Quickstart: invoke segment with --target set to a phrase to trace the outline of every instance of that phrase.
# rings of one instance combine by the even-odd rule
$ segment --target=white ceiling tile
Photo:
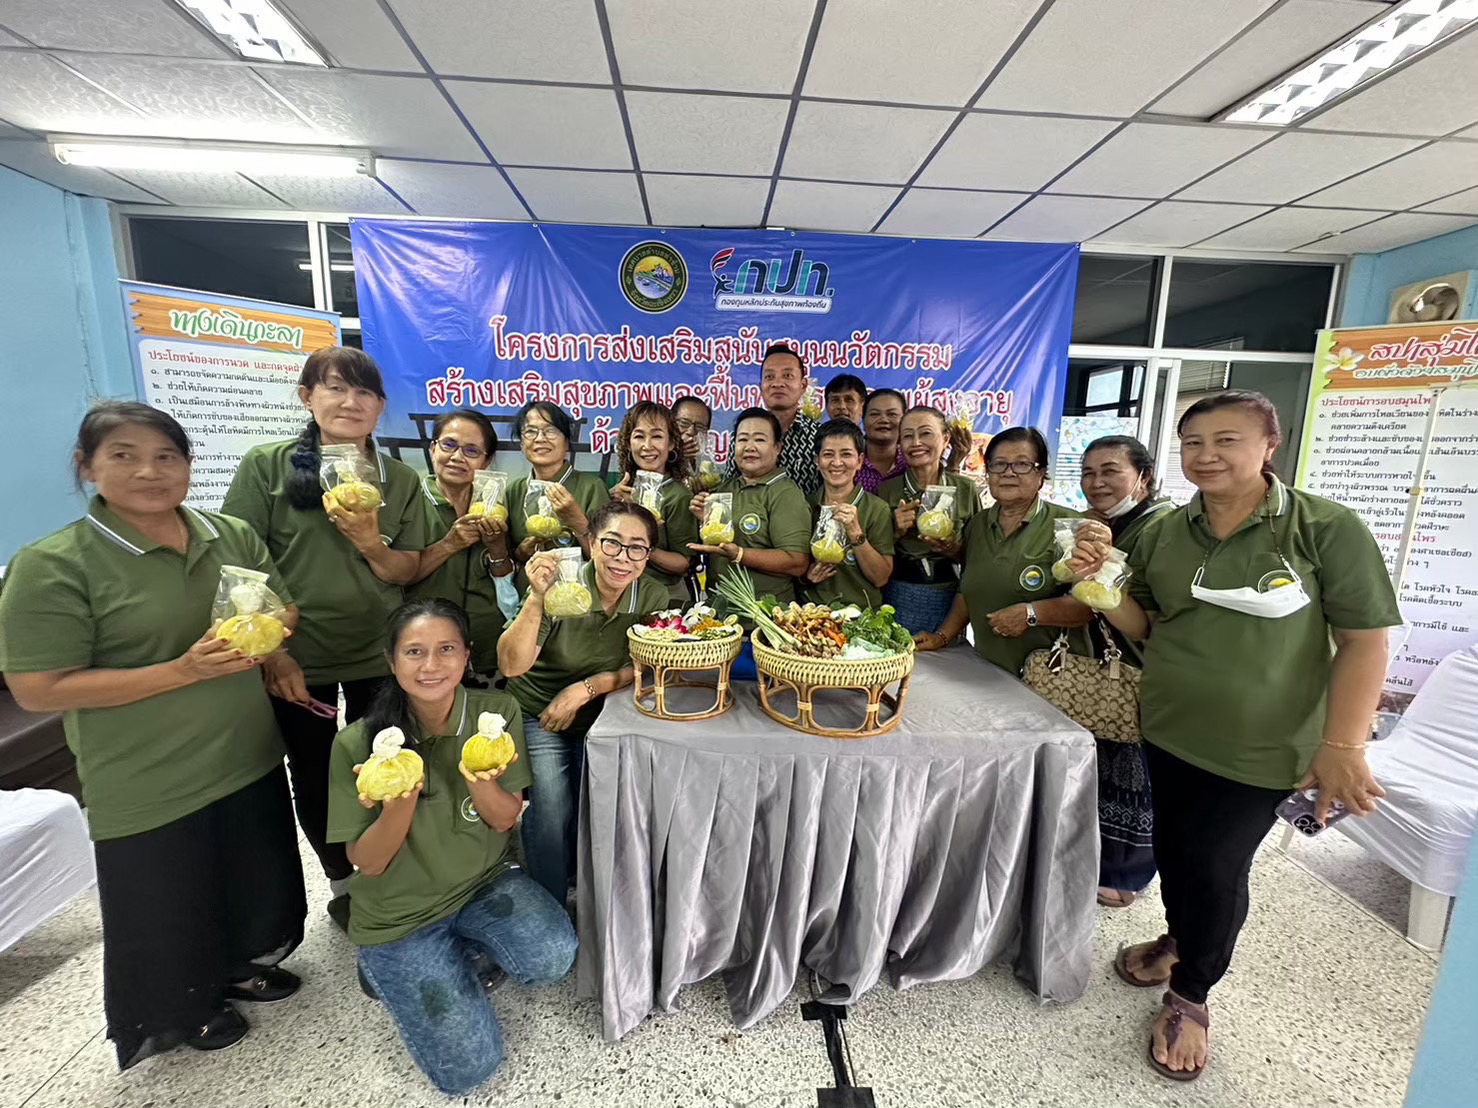
[[[741,5],[681,2],[656,3],[651,0],[607,0],[611,34],[623,84],[790,94],[794,86],[814,9],[814,0],[746,0]]]
[[[1007,192],[973,192],[911,188],[879,229],[884,233],[929,237],[976,237],[1023,201],[1030,194]]]
[[[380,214],[407,215],[407,209],[372,178],[358,176],[351,178],[332,178],[274,175],[263,175],[252,178],[263,187],[282,199],[290,208],[301,211],[355,214]]]
[[[1363,210],[1285,207],[1274,210],[1242,226],[1236,227],[1197,244],[1201,247],[1264,251],[1285,251],[1312,241],[1353,228],[1379,217],[1379,213]]]
[[[1476,217],[1414,213],[1396,213],[1367,225],[1301,248],[1298,252],[1331,253],[1356,253],[1379,252],[1458,230],[1478,222]]]
[[[41,47],[177,57],[218,58],[235,56],[175,3],[156,0],[107,0],[106,4],[92,0],[6,0],[0,7],[0,22]]]
[[[28,139],[35,138],[33,134],[23,129],[4,122],[0,120],[0,139]]]
[[[1478,33],[1469,32],[1445,43],[1410,64],[1373,83],[1307,121],[1307,125],[1321,130],[1364,131],[1405,135],[1440,136],[1478,121]]]
[[[759,225],[770,186],[769,179],[708,177],[700,176],[643,174],[653,221],[655,226],[703,226],[719,228],[751,228]]]
[[[1036,0],[851,0],[830,4],[825,12],[803,88],[805,95],[964,107],[1038,8]]]
[[[1269,139],[1267,131],[1213,126],[1129,124],[1050,186],[1052,192],[1100,195],[1152,197],[1166,196]]]
[[[962,121],[922,174],[918,183],[938,187],[1035,190],[1045,184],[1113,130],[1116,124],[1111,121],[971,113]]]
[[[1457,133],[1454,137],[1463,138],[1473,140],[1478,140],[1478,126],[1474,126],[1463,130]]]
[[[95,196],[128,203],[159,203],[158,199],[103,170],[63,165],[55,159],[46,143],[30,139],[18,140],[0,140],[0,164],[78,195]]]
[[[174,204],[182,206],[223,207],[254,209],[282,209],[288,206],[236,173],[191,173],[120,171],[126,179]]]
[[[226,139],[255,142],[322,142],[321,136],[257,79],[250,68],[116,56],[72,56],[67,60],[80,74],[143,111],[149,119],[143,133],[164,137]]]
[[[1182,0],[1058,0],[987,90],[978,107],[1123,116],[1137,112],[1268,8],[1275,0],[1222,0],[1192,4]]]
[[[484,156],[462,122],[430,80],[409,77],[375,76],[277,67],[263,70],[261,74],[321,131],[320,143],[366,146],[383,156],[483,162]]]
[[[109,134],[148,133],[148,120],[143,114],[97,88],[45,55],[15,51],[0,51],[0,116],[14,124],[39,131]]]
[[[898,189],[885,187],[782,180],[777,185],[768,220],[769,225],[797,229],[861,232],[870,231],[898,193]]]
[[[1146,207],[1146,201],[1087,197],[1041,195],[1035,198],[990,230],[985,238],[1023,241],[1080,242],[1094,238],[1098,233]]]
[[[1339,207],[1364,207],[1389,210],[1404,209],[1428,203],[1478,178],[1478,143],[1447,142],[1430,144],[1302,199],[1309,204]]]
[[[0,46],[15,46],[24,47],[30,45],[23,40],[0,29]]]
[[[628,92],[625,100],[642,169],[693,173],[772,174],[789,109],[788,101],[716,96]]]
[[[612,77],[594,6],[589,0],[548,0],[490,3],[485,0],[393,0],[393,7],[410,36],[436,73],[444,75],[505,77],[553,81],[610,83]]]
[[[377,163],[377,175],[419,214],[460,218],[483,218],[527,221],[529,216],[497,169],[491,166],[456,165],[399,161],[383,159]]]
[[[803,102],[798,106],[784,160],[783,175],[788,176],[880,183],[906,183],[957,115],[947,111],[811,102]]]
[[[1261,21],[1151,106],[1151,112],[1206,119],[1247,97],[1387,9],[1387,3],[1367,0],[1292,0]]]
[[[570,170],[514,169],[508,173],[540,221],[641,225],[646,223],[635,175],[631,173],[606,173]]]
[[[1178,194],[1176,199],[1241,201],[1259,203],[1285,203],[1356,172],[1415,148],[1423,140],[1323,134],[1294,131],[1283,134]]]
[[[1478,215],[1478,187],[1474,187],[1434,201],[1421,207],[1423,212]]]
[[[498,162],[506,164],[604,169],[632,169],[631,157],[615,94],[609,89],[567,88],[448,80],[445,86]]]
[[[358,0],[274,0],[281,7],[286,7],[312,39],[328,53],[337,65],[356,68],[394,70],[419,73],[424,70],[399,33],[377,4]]]
[[[1184,247],[1269,211],[1267,206],[1231,204],[1203,204],[1165,200],[1096,236],[1097,240],[1110,243],[1178,248]]]

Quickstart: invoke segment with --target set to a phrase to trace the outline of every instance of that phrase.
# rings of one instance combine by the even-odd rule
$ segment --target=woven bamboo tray
[[[752,637],[762,709],[772,718],[790,728],[810,734],[843,739],[866,738],[892,731],[899,723],[915,659],[912,646],[907,653],[880,658],[849,660],[804,657],[776,650],[765,641],[763,631],[757,628]],[[814,718],[814,702],[817,692],[827,690],[856,690],[866,695],[867,703],[861,724],[853,729],[834,729],[821,726]],[[787,715],[771,702],[772,695],[789,691],[796,697],[796,715]]]
[[[731,708],[734,702],[730,678],[732,664],[742,648],[743,636],[737,625],[732,633],[724,638],[694,641],[667,641],[650,639],[637,634],[635,627],[628,629],[627,636],[634,669],[634,702],[638,711],[653,718],[681,721],[701,720],[718,716]],[[667,694],[676,688],[701,688],[714,690],[714,699],[709,707],[694,712],[680,712],[668,707]],[[717,671],[716,679],[694,679],[693,674]]]

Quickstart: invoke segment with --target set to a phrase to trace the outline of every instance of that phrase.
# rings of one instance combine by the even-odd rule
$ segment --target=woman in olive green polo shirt
[[[471,655],[466,613],[443,598],[411,600],[390,617],[387,655],[392,672],[362,720],[339,732],[331,747],[329,839],[344,843],[355,867],[350,939],[357,944],[360,969],[368,989],[386,1004],[414,1062],[442,1092],[459,1097],[489,1078],[504,1058],[502,1033],[470,955],[483,957],[523,985],[550,984],[566,976],[578,944],[565,909],[517,867],[512,833],[531,779],[518,703],[508,693],[465,689],[460,682]],[[423,761],[424,780],[402,796],[377,803],[359,794],[357,775],[380,731],[397,727]],[[482,713],[500,714],[516,749],[515,760],[501,770],[472,773],[461,762],[462,745],[477,732]]]
[[[1206,996],[1227,968],[1248,907],[1248,874],[1254,853],[1275,821],[1275,809],[1294,787],[1317,787],[1320,820],[1336,802],[1359,816],[1371,811],[1382,794],[1363,755],[1387,666],[1386,629],[1401,620],[1382,555],[1360,518],[1344,506],[1282,485],[1270,467],[1281,437],[1275,408],[1262,394],[1231,390],[1200,400],[1183,415],[1178,426],[1184,475],[1199,488],[1190,503],[1150,523],[1129,560],[1133,574],[1123,602],[1107,616],[1126,636],[1146,641],[1140,714],[1153,792],[1155,850],[1168,926],[1161,938],[1124,949],[1115,964],[1121,979],[1140,987],[1170,986],[1150,1037],[1149,1062],[1165,1076],[1184,1081],[1200,1075],[1208,1057]],[[1074,569],[1085,575],[1100,566],[1113,539],[1107,526],[1089,522],[1079,532]]]
[[[1084,627],[1091,619],[1090,609],[1070,597],[1058,595],[1068,588],[1056,582],[1050,569],[1058,557],[1054,539],[1055,521],[1078,513],[1042,499],[1041,491],[1049,463],[1047,442],[1035,427],[1010,427],[996,434],[987,446],[985,458],[989,490],[995,502],[989,510],[976,514],[966,526],[962,547],[963,568],[959,592],[948,615],[936,632],[915,635],[920,650],[940,649],[961,635],[970,623],[978,655],[1013,675],[1019,675],[1030,652],[1051,646],[1060,628]]]
[[[496,673],[497,643],[506,621],[499,603],[500,590],[511,610],[517,604],[506,524],[486,516],[470,516],[475,473],[487,469],[497,449],[497,435],[490,420],[479,411],[461,409],[442,414],[433,424],[430,451],[433,472],[421,478],[427,511],[427,537],[442,534],[422,551],[418,582],[409,590],[413,597],[439,596],[459,605],[468,615],[472,636],[472,680],[485,687]]]
[[[845,535],[846,551],[842,563],[812,562],[803,580],[802,591],[806,600],[837,606],[879,607],[882,602],[880,589],[891,578],[894,558],[892,516],[885,502],[865,492],[857,482],[865,454],[865,441],[861,429],[847,420],[824,422],[817,431],[817,463],[824,483],[811,500],[814,507],[813,528],[823,506],[829,508]]]
[[[95,851],[104,946],[103,981],[108,1033],[121,1069],[183,1043],[200,1050],[226,1048],[247,1033],[248,1023],[229,1002],[282,1000],[297,990],[299,979],[276,965],[301,942],[305,910],[302,876],[278,731],[256,659],[240,655],[210,631],[223,565],[261,571],[286,605],[294,600],[259,538],[238,519],[182,507],[191,482],[191,447],[185,432],[171,416],[137,403],[108,402],[95,407],[82,421],[74,456],[79,479],[97,490],[83,519],[19,551],[11,561],[0,597],[0,670],[22,709],[64,713],[68,744],[76,757]],[[283,621],[291,627],[297,611],[289,606]]]
[[[668,589],[672,606],[686,609],[693,601],[685,584],[693,556],[687,545],[697,540],[697,524],[690,510],[692,494],[686,483],[691,470],[674,416],[670,410],[653,402],[641,401],[629,410],[619,431],[617,453],[623,477],[611,491],[612,500],[631,501],[636,472],[660,474],[663,480],[658,489],[659,534],[648,561],[647,576]]]
[[[958,590],[958,560],[967,523],[980,509],[980,490],[972,478],[949,470],[960,462],[945,415],[935,407],[917,406],[904,413],[899,432],[900,447],[907,469],[903,474],[883,482],[877,493],[893,512],[895,547],[894,575],[883,591],[883,598],[896,609],[896,619],[913,632],[935,631],[949,614]],[[950,486],[955,492],[952,512],[955,533],[943,541],[919,535],[915,524],[929,486]]]
[[[778,418],[764,408],[751,408],[740,412],[735,422],[732,453],[737,472],[723,482],[715,492],[732,494],[735,541],[716,544],[691,543],[690,550],[708,555],[707,590],[712,595],[715,583],[740,564],[751,574],[757,595],[772,594],[784,604],[796,598],[796,578],[805,574],[810,562],[810,507],[800,489],[779,466],[782,435]],[[709,494],[699,493],[692,498],[691,509],[696,520],[702,521]]]
[[[269,691],[287,749],[297,817],[331,884],[330,914],[341,928],[348,925],[347,885],[352,871],[341,846],[325,841],[328,757],[336,722],[308,710],[312,702],[334,707],[342,690],[347,721],[358,720],[387,671],[381,644],[386,619],[403,601],[402,587],[417,579],[425,537],[426,505],[417,473],[374,449],[372,433],[385,405],[384,381],[373,359],[355,348],[327,347],[307,358],[298,382],[298,395],[311,417],[298,439],[254,447],[244,455],[221,510],[246,522],[262,538],[300,604],[301,622],[280,665],[267,673]],[[319,472],[322,445],[352,443],[363,451],[384,504],[368,511],[347,511],[325,498]]]
[[[545,400],[527,403],[515,416],[514,431],[533,473],[510,482],[507,494],[509,513],[508,527],[514,558],[521,568],[536,551],[577,544],[589,555],[589,517],[610,499],[606,484],[597,474],[576,470],[573,461],[574,426],[568,415],[558,406]],[[545,481],[550,507],[564,529],[556,539],[542,539],[528,533],[525,497],[530,479]],[[518,584],[523,588],[522,574]]]
[[[529,585],[522,608],[499,642],[499,669],[509,677],[508,689],[520,703],[533,780],[522,837],[528,873],[562,904],[575,874],[575,850],[584,739],[609,694],[630,684],[634,675],[625,631],[648,615],[669,608],[668,590],[643,575],[658,534],[656,520],[644,507],[615,500],[598,509],[590,521],[592,538],[591,559],[582,572],[593,601],[591,612],[581,617],[554,619],[544,613],[544,596],[557,575],[552,555],[535,556],[528,565]]]

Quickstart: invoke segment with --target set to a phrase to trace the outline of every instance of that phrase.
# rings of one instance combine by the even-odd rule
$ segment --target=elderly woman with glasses
[[[558,576],[553,554],[534,555],[527,567],[529,583],[525,603],[498,643],[500,670],[509,677],[508,689],[519,701],[533,781],[522,832],[527,872],[563,905],[574,876],[578,804],[585,736],[600,712],[605,696],[630,684],[633,678],[626,631],[645,617],[669,607],[668,588],[643,574],[658,537],[658,523],[647,509],[627,501],[609,501],[590,519],[591,560],[581,572],[594,603],[584,616],[555,619],[544,612],[544,596]]]
[[[590,554],[588,517],[610,499],[606,484],[597,474],[575,470],[573,461],[574,427],[569,416],[558,406],[545,400],[527,403],[515,416],[514,429],[532,472],[511,482],[506,495],[509,512],[508,530],[514,558],[521,567],[538,551],[579,543],[584,553]],[[550,509],[564,528],[557,537],[547,539],[529,534],[525,502],[530,480],[544,481]]]
[[[1051,646],[1060,628],[1084,627],[1091,619],[1091,609],[1063,593],[1069,586],[1056,582],[1051,569],[1058,556],[1054,533],[1055,520],[1079,514],[1040,498],[1048,464],[1048,448],[1044,437],[1034,428],[1013,426],[995,435],[985,450],[989,490],[996,503],[969,519],[961,544],[962,569],[959,592],[948,615],[937,631],[920,633],[914,637],[919,650],[939,649],[961,635],[968,623],[972,627],[976,651],[982,658],[1018,676],[1030,652]]]
[[[455,603],[467,613],[471,632],[470,665],[480,687],[487,684],[496,671],[497,641],[506,622],[498,598],[500,580],[510,609],[517,603],[506,525],[490,517],[470,515],[475,473],[487,468],[496,450],[497,436],[490,420],[479,411],[461,409],[441,415],[433,425],[430,455],[433,472],[421,479],[427,515],[426,535],[443,535],[422,552],[417,583],[407,592],[416,599],[438,597]]]

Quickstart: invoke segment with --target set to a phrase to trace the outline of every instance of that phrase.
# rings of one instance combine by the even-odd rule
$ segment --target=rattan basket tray
[[[773,719],[798,731],[836,738],[863,738],[890,732],[899,723],[915,658],[912,646],[906,653],[878,658],[848,660],[799,656],[774,649],[766,642],[763,631],[757,629],[752,636],[762,709]],[[854,729],[834,729],[821,726],[814,718],[814,700],[818,690],[855,690],[867,696],[862,723]],[[781,692],[794,692],[797,713],[788,716],[772,702],[772,697]],[[893,693],[887,690],[896,684]]]
[[[654,718],[673,720],[700,720],[720,715],[734,705],[730,677],[732,663],[740,652],[744,638],[737,625],[732,634],[716,639],[689,641],[670,641],[651,639],[638,634],[635,628],[628,629],[627,636],[634,669],[634,703],[639,712]],[[681,712],[668,707],[668,692],[678,688],[701,688],[714,690],[713,703],[700,711]],[[716,672],[714,679],[694,679],[691,674]]]

